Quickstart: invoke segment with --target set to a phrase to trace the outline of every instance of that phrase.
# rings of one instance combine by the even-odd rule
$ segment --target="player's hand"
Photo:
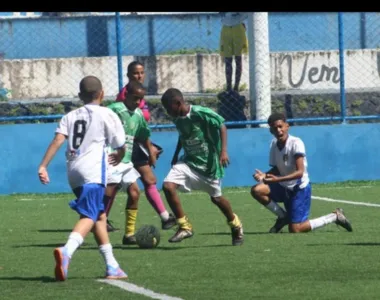
[[[272,183],[279,182],[279,177],[272,174],[267,174],[263,181],[265,182],[263,183]]]
[[[220,163],[223,167],[227,167],[229,164],[229,159],[228,155],[226,151],[222,151],[220,154]]]
[[[50,181],[47,170],[45,167],[39,167],[38,173],[39,177],[39,181],[40,180],[42,184],[48,184]]]
[[[152,145],[152,150],[153,154],[156,158],[156,160],[158,159],[160,154],[161,154],[161,152],[156,146]]]
[[[123,157],[117,152],[113,152],[108,155],[108,163],[112,165],[113,166],[114,166],[118,165],[121,161]]]
[[[254,179],[258,182],[260,182],[264,180],[266,176],[266,174],[261,171],[257,169],[256,169],[254,174],[253,175]]]
[[[177,164],[178,160],[178,156],[173,156],[171,163],[171,166],[175,166],[173,165]]]

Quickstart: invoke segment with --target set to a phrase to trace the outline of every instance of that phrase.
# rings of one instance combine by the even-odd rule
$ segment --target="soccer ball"
[[[141,248],[145,249],[149,249],[157,247],[160,241],[160,230],[156,227],[152,225],[143,225],[136,231],[135,236],[137,245]]]

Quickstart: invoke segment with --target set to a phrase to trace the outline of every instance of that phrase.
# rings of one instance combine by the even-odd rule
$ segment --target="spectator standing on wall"
[[[248,42],[246,34],[246,29],[243,21],[248,17],[248,13],[234,12],[221,12],[222,20],[221,18],[222,26],[220,37],[220,54],[224,59],[225,65],[226,87],[227,91],[232,91],[233,58],[235,58],[235,81],[233,89],[234,91],[238,92],[242,73],[242,54],[248,53]]]

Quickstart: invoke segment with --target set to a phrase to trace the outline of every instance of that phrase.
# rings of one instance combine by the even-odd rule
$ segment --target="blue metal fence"
[[[143,60],[147,70],[149,93],[158,97],[166,87],[176,86],[193,98],[201,98],[206,94],[215,98],[224,88],[224,65],[218,54],[219,38],[221,26],[219,14],[209,13],[178,15],[123,15],[117,12],[113,15],[99,16],[23,18],[0,20],[0,51],[3,60],[0,70],[0,100],[19,101],[39,100],[47,102],[52,98],[70,101],[75,99],[78,79],[88,73],[99,73],[109,92],[108,99],[112,99],[125,83],[126,66],[134,59]],[[377,120],[380,109],[380,40],[380,16],[376,13],[291,13],[269,13],[269,47],[272,66],[272,110],[285,108],[285,96],[293,104],[288,115],[289,121],[297,123],[363,121]],[[32,120],[55,120],[61,118],[63,114],[53,115],[0,116],[0,122],[8,122]],[[249,99],[248,56],[243,61],[242,92],[248,104],[255,99]],[[234,119],[226,121],[230,125],[255,125],[264,124],[266,120],[256,120],[248,114],[248,120]],[[152,128],[162,129],[174,127],[161,120],[152,123]],[[314,112],[313,104],[321,97],[323,104]],[[22,74],[27,68],[28,76]],[[283,105],[276,108],[275,103]],[[331,95],[329,101],[323,101]]]

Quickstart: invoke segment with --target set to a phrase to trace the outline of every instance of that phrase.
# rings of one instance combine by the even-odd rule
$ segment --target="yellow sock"
[[[184,217],[177,219],[177,223],[181,229],[190,230],[192,230],[192,226],[187,217],[188,216],[184,216]]]
[[[138,209],[126,209],[125,212],[126,219],[125,224],[125,234],[127,237],[133,235],[135,232],[135,228],[137,216]]]
[[[228,222],[228,224],[231,228],[240,227],[242,226],[242,224],[239,218],[236,214],[234,214],[235,218],[232,221]]]

